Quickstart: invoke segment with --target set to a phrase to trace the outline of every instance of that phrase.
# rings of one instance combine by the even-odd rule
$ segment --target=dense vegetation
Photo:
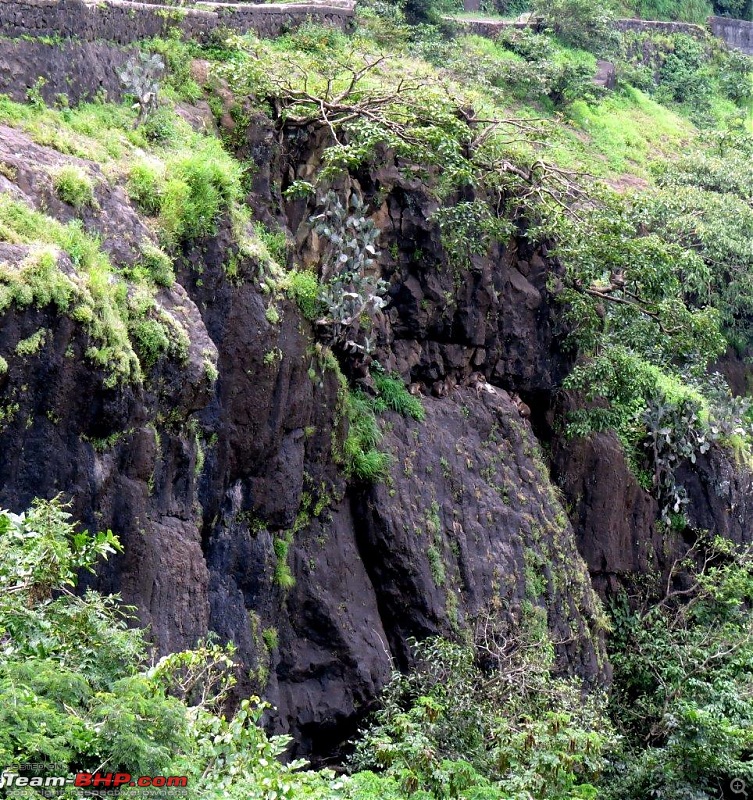
[[[750,734],[753,622],[747,607],[753,598],[753,555],[721,541],[701,541],[672,575],[684,574],[683,589],[671,580],[659,594],[647,592],[636,608],[624,601],[613,609],[615,685],[610,703],[578,682],[553,675],[555,648],[548,635],[545,611],[529,604],[517,630],[500,629],[490,617],[472,647],[432,639],[416,645],[417,668],[411,675],[395,674],[384,695],[383,706],[356,746],[349,775],[306,771],[304,762],[279,762],[289,740],[267,736],[259,726],[265,705],[256,698],[245,700],[230,718],[219,710],[236,679],[232,647],[210,642],[151,663],[141,630],[126,627],[128,609],[121,609],[115,597],[74,593],[77,573],[120,549],[111,532],[91,536],[76,531],[60,501],[37,502],[26,515],[0,514],[0,644],[0,758],[6,766],[52,762],[56,773],[102,770],[140,775],[188,776],[188,797],[337,800],[464,798],[479,800],[714,797],[732,778],[753,779]],[[5,796],[20,798],[37,796],[32,788],[16,787]],[[152,796],[149,789],[120,789],[126,796]],[[79,797],[71,786],[61,796]]]
[[[746,20],[751,20],[753,9],[749,0],[615,0],[615,2],[598,4],[599,14],[612,14],[622,17],[632,17],[649,20],[683,21],[703,25],[711,14]],[[508,18],[528,13],[540,13],[546,9],[555,6],[562,10],[572,11],[577,4],[571,4],[564,0],[481,0],[481,12],[487,16],[499,15]],[[441,0],[433,5],[440,13],[455,13],[463,10],[463,4],[458,0]],[[426,8],[422,3],[419,7]]]
[[[189,796],[200,798],[347,798],[504,800],[586,798],[711,798],[734,778],[753,779],[751,720],[753,556],[688,528],[683,509],[688,497],[674,475],[677,465],[717,446],[751,459],[751,415],[748,402],[736,397],[712,365],[726,351],[749,356],[753,262],[753,139],[744,114],[753,92],[748,61],[694,37],[609,37],[609,16],[575,0],[547,0],[538,9],[554,22],[547,33],[516,32],[493,42],[428,24],[440,8],[415,1],[401,8],[378,2],[365,6],[353,37],[309,26],[271,43],[247,36],[201,48],[171,40],[144,45],[160,53],[169,67],[163,103],[136,128],[131,107],[95,104],[73,109],[0,101],[0,118],[64,153],[84,155],[108,167],[152,226],[158,241],[126,275],[115,270],[98,244],[77,222],[64,226],[4,195],[0,200],[0,240],[39,246],[20,269],[0,269],[0,307],[51,304],[86,325],[93,344],[86,357],[108,369],[107,380],[140,382],[162,356],[180,357],[186,337],[156,305],[156,293],[173,281],[172,259],[184,244],[213,232],[221,219],[231,219],[235,248],[259,267],[251,276],[228,264],[229,278],[258,280],[270,297],[268,320],[274,321],[274,297],[287,293],[318,330],[324,360],[370,355],[370,314],[381,308],[385,287],[368,270],[379,256],[379,234],[359,198],[332,190],[343,173],[366,168],[389,150],[405,168],[415,168],[440,206],[435,218],[451,266],[458,271],[514,233],[550,242],[566,271],[550,283],[569,321],[569,343],[577,364],[565,383],[580,406],[564,423],[571,436],[614,430],[642,486],[660,501],[664,526],[683,530],[696,544],[663,587],[649,583],[640,596],[615,602],[610,650],[616,681],[610,698],[556,672],[555,650],[542,609],[528,603],[512,631],[491,618],[475,641],[416,643],[416,672],[395,675],[342,776],[278,760],[288,742],[260,728],[264,705],[253,698],[227,717],[221,710],[234,680],[233,650],[211,641],[151,665],[143,635],[128,626],[115,598],[73,593],[77,573],[119,548],[112,534],[78,534],[59,502],[38,503],[24,516],[0,515],[0,763],[58,762],[71,772],[98,768],[189,777]],[[236,121],[248,112],[241,99],[285,127],[329,130],[323,168],[314,180],[281,186],[286,195],[316,198],[312,222],[325,243],[319,275],[291,265],[285,236],[251,222],[242,202],[245,173],[254,166],[232,157],[233,143],[193,133],[172,109],[175,99],[195,99],[205,90],[191,80],[187,64],[201,54],[237,98]],[[350,429],[336,453],[349,479],[378,481],[389,465],[380,448],[379,414],[388,409],[422,420],[425,411],[399,381],[373,367],[371,396],[341,384],[340,409]],[[57,196],[79,212],[97,202],[91,175],[69,168],[51,175]],[[619,85],[612,93],[593,86],[596,58],[609,52],[618,62]],[[84,278],[75,284],[58,265],[64,252]]]

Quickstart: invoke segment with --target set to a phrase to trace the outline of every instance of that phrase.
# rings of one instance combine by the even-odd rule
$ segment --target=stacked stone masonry
[[[187,38],[205,40],[215,28],[228,28],[238,31],[254,31],[262,36],[273,37],[295,28],[308,19],[346,29],[354,16],[354,3],[321,4],[317,3],[252,5],[237,3],[200,3],[191,8],[174,7],[126,0],[107,0],[103,2],[90,2],[86,0],[1,0],[0,5],[0,35],[7,37],[59,37],[90,41],[102,40],[119,44],[130,44],[146,38],[165,35],[177,28]]]
[[[722,17],[711,17],[709,22],[712,32],[718,37],[724,39],[728,46],[732,48],[740,51],[749,56],[753,56],[753,22]]]
[[[748,55],[753,55],[753,22],[722,17],[709,17],[708,27],[682,22],[658,21],[626,18],[616,20],[617,30],[661,33],[667,35],[680,33],[700,38],[708,37],[710,31],[713,35],[724,40],[729,47],[740,51]],[[540,23],[533,19],[528,22],[491,19],[473,19],[458,21],[465,29],[475,34],[491,38],[496,36],[504,29],[540,28]],[[474,10],[469,8],[469,2],[466,2],[466,10]]]

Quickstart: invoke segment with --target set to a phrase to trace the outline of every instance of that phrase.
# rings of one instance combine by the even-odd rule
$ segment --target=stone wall
[[[669,34],[682,33],[701,38],[708,36],[708,31],[701,26],[688,23],[676,22],[653,21],[627,18],[615,20],[615,25],[618,30],[625,31],[630,30]],[[528,21],[515,21],[490,18],[488,19],[476,19],[454,20],[464,29],[475,34],[492,38],[499,34],[503,29],[517,29],[532,28],[539,31],[543,26],[543,22],[534,18]]]
[[[186,38],[205,39],[215,28],[222,27],[240,31],[252,30],[263,36],[273,37],[296,27],[308,19],[342,28],[349,26],[354,14],[354,5],[292,4],[251,5],[236,3],[202,3],[193,8],[175,8],[126,0],[108,0],[104,3],[87,0],[1,0],[0,5],[0,35],[11,37],[25,36],[74,38],[85,41],[105,40],[119,44],[128,44],[147,38],[165,35],[177,27]]]
[[[688,35],[701,39],[708,37],[710,30],[713,35],[724,40],[728,46],[753,57],[753,22],[722,17],[710,17],[708,28],[691,23],[634,19],[627,18],[616,20],[615,25],[619,31],[634,31],[669,35],[679,33]],[[530,27],[536,23],[491,19],[481,19],[453,20],[463,28],[472,33],[490,38],[496,37],[501,30],[510,28],[519,29]],[[466,10],[472,4],[474,0],[466,0]]]
[[[626,18],[616,20],[615,27],[621,31],[634,31],[652,33],[658,33],[668,35],[679,33],[701,38],[708,36],[708,31],[702,26],[690,23],[680,22],[646,20]]]
[[[749,56],[753,56],[753,22],[714,16],[709,19],[709,24],[713,33],[718,37],[724,39],[728,46],[741,51]]]

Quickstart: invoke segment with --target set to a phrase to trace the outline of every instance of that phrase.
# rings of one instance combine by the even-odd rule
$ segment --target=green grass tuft
[[[375,374],[373,378],[379,394],[376,403],[375,410],[380,411],[384,408],[388,408],[405,416],[409,416],[418,421],[423,421],[425,417],[425,411],[421,403],[417,398],[410,394],[401,379],[381,374]]]
[[[322,316],[326,309],[320,298],[321,288],[317,276],[312,272],[294,270],[287,274],[287,293],[297,304],[304,317],[312,322]]]
[[[370,399],[361,391],[347,393],[346,407],[349,426],[348,433],[343,446],[343,454],[346,474],[368,482],[375,482],[385,477],[390,465],[390,458],[388,454],[380,452],[377,448],[381,435]]]
[[[82,168],[72,165],[66,165],[56,170],[53,174],[53,186],[59,199],[79,210],[95,205],[93,182]]]

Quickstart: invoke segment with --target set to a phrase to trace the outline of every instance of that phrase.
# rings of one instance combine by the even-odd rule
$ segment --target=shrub
[[[634,0],[629,4],[634,14],[643,19],[660,20],[680,20],[703,25],[712,13],[712,7],[709,0]]]
[[[165,106],[161,106],[148,115],[141,128],[141,130],[147,140],[156,144],[165,144],[177,138],[177,130],[174,113]]]
[[[286,49],[297,50],[311,54],[329,56],[334,52],[343,51],[348,45],[348,37],[341,31],[336,28],[311,22],[305,22],[294,32],[284,37],[278,42],[279,46]]]
[[[729,98],[740,104],[750,101],[753,96],[753,59],[735,50],[729,50],[724,57],[724,63],[719,76],[721,88]]]
[[[572,47],[583,49],[601,55],[612,53],[618,48],[619,38],[614,26],[614,16],[606,4],[590,2],[590,0],[536,0],[534,7],[535,13],[543,17],[547,25],[562,42]]]
[[[720,15],[729,16],[750,21],[753,17],[753,5],[750,0],[713,0],[714,13]]]
[[[18,342],[15,349],[16,355],[27,356],[35,355],[45,344],[47,338],[48,330],[44,328],[41,328],[30,336]]]
[[[497,43],[528,61],[541,61],[553,57],[555,50],[555,45],[550,36],[539,34],[528,28],[523,29],[510,28],[502,30],[497,38]]]
[[[267,628],[262,633],[262,637],[267,648],[271,652],[277,650],[279,646],[279,635],[276,628]]]
[[[127,189],[129,196],[143,213],[152,216],[157,214],[162,207],[165,178],[161,167],[153,163],[142,161],[131,168],[127,185]]]
[[[158,217],[159,226],[167,244],[174,245],[182,241],[210,235],[221,212],[229,208],[241,195],[240,181],[241,171],[240,165],[226,153],[216,139],[196,137],[192,148],[180,150],[168,160],[165,166],[145,161],[135,164],[131,169],[127,186],[129,195],[144,213]]]
[[[169,161],[167,168],[168,179],[165,184],[160,210],[160,224],[169,242],[194,239],[212,234],[217,220],[222,211],[241,196],[240,184],[241,172],[240,167],[222,148],[219,142],[213,139],[203,139],[200,146],[192,152],[181,152]]]
[[[194,102],[202,96],[201,89],[191,76],[191,67],[195,46],[181,40],[179,31],[176,30],[175,34],[166,38],[149,40],[142,43],[142,47],[149,53],[154,53],[158,55],[166,68],[164,79],[165,85],[169,87],[183,100],[190,102]]]
[[[277,537],[273,543],[273,547],[276,558],[276,564],[274,574],[274,581],[282,590],[290,590],[296,583],[295,578],[292,574],[288,562],[288,555],[290,542],[287,538]]]
[[[53,175],[53,185],[57,195],[62,201],[71,205],[78,210],[88,206],[93,206],[95,202],[93,184],[90,178],[82,168],[71,165],[66,165],[55,171]]]
[[[254,223],[254,230],[257,236],[262,242],[266,248],[271,258],[280,266],[285,267],[288,259],[288,251],[289,247],[286,235],[283,230],[271,230],[262,223],[258,221]]]
[[[322,292],[321,298],[326,308],[326,319],[332,339],[345,349],[369,353],[373,345],[365,329],[376,313],[384,307],[387,283],[373,273],[379,254],[376,246],[380,233],[373,220],[367,217],[363,201],[355,191],[344,204],[334,191],[328,191],[321,213],[311,217],[315,231],[329,243],[321,257]]]
[[[694,38],[684,34],[675,34],[672,38],[672,52],[667,54],[659,70],[659,86],[656,93],[657,99],[688,104],[698,111],[708,108],[714,90],[710,70],[706,65],[708,58],[705,45]]]
[[[593,78],[596,72],[596,60],[592,55],[580,52],[571,52],[563,51],[554,61],[549,73],[547,91],[549,98],[557,105],[562,105],[593,96],[595,92]]]
[[[141,364],[148,369],[154,365],[159,358],[170,350],[171,342],[164,325],[156,320],[147,318],[134,321],[129,327],[130,336],[134,342]]]
[[[348,476],[358,478],[367,482],[374,482],[385,477],[390,464],[390,457],[377,449],[381,436],[372,405],[368,397],[360,391],[346,393],[345,406],[348,422],[348,431],[342,452],[345,470]]]
[[[108,258],[100,248],[98,240],[85,233],[79,220],[64,226],[58,222],[5,195],[0,195],[0,234],[7,241],[36,245],[19,265],[0,265],[0,311],[13,302],[22,308],[33,304],[39,308],[54,302],[57,309],[83,325],[91,338],[91,345],[86,352],[87,357],[107,372],[106,385],[113,385],[123,379],[139,380],[141,376],[138,361],[127,335],[127,292],[125,283],[114,274]],[[59,267],[60,249],[67,254],[76,270],[76,281]]]
[[[162,250],[147,240],[141,243],[141,257],[138,264],[146,273],[149,278],[155,283],[160,286],[169,287],[173,285],[175,278],[172,259]]]
[[[750,687],[753,677],[753,616],[750,610],[753,599],[753,557],[750,546],[738,547],[719,538],[700,537],[683,559],[675,563],[669,580],[660,594],[645,589],[632,608],[623,595],[612,607],[614,633],[609,641],[614,672],[612,709],[625,745],[612,760],[612,766],[603,783],[608,800],[691,797],[707,799],[725,794],[733,778],[753,781],[750,723],[753,713]]]
[[[508,633],[519,646],[507,648],[486,640],[483,663],[473,647],[456,645],[433,637],[413,646],[416,668],[410,675],[394,674],[382,697],[382,708],[372,717],[372,723],[356,746],[353,764],[360,769],[379,770],[408,794],[416,793],[427,798],[535,798],[539,800],[566,800],[596,796],[593,784],[604,764],[604,750],[615,741],[600,699],[583,697],[578,682],[553,678],[551,674],[553,652],[535,623],[531,628]]]
[[[325,313],[326,307],[321,299],[321,287],[317,278],[313,272],[292,270],[287,277],[287,291],[291,298],[296,302],[304,317],[310,321],[315,321]]]

